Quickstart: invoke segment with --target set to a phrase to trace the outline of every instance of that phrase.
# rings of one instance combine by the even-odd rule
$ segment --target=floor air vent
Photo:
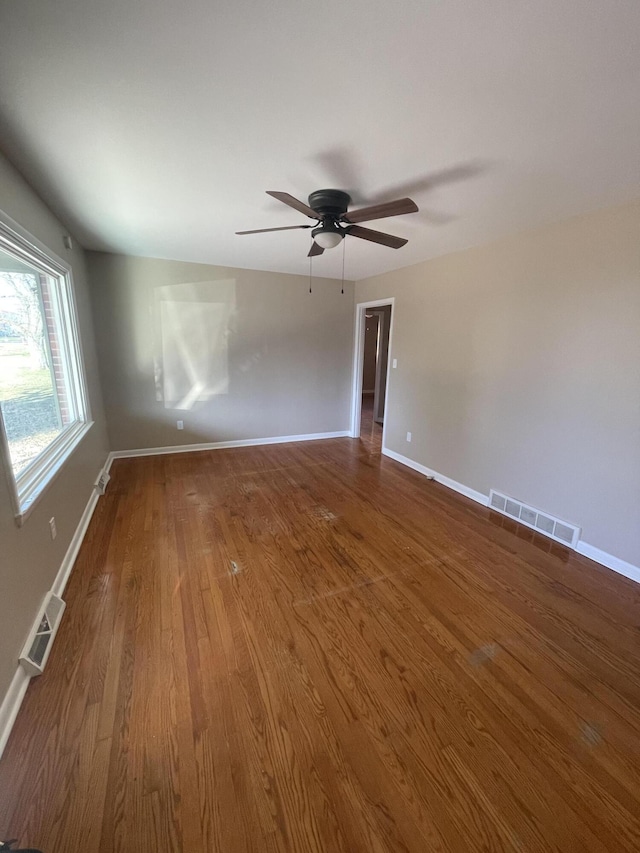
[[[575,549],[580,537],[580,528],[542,512],[521,502],[496,491],[490,490],[489,507],[563,544]]]
[[[103,470],[100,474],[98,478],[95,483],[95,487],[100,495],[105,495],[107,485],[110,479],[110,475],[105,471]]]
[[[20,663],[30,676],[35,676],[42,673],[46,664],[60,621],[66,605],[64,601],[53,593],[49,593],[42,606],[20,656]]]

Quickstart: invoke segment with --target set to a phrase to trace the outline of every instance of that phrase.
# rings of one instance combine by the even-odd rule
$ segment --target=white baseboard
[[[96,488],[94,488],[69,545],[57,574],[53,585],[51,591],[58,596],[62,598],[66,586],[72,569],[100,496]]]
[[[5,747],[26,692],[29,683],[30,677],[20,664],[18,665],[8,690],[0,706],[0,759]],[[99,498],[98,491],[94,488],[88,501],[62,561],[51,589],[56,595],[62,597],[72,569]],[[108,459],[105,468],[110,463]]]
[[[409,458],[383,447],[382,453],[400,463],[422,474],[475,501],[484,506],[488,506],[489,500],[487,496],[420,464]],[[575,546],[576,552],[640,584],[640,568],[581,540]]]
[[[30,680],[30,676],[26,672],[20,664],[17,668],[7,692],[0,706],[0,759],[2,755],[23,700]]]
[[[343,431],[282,436],[192,444],[133,449],[129,450],[113,451],[109,456],[106,468],[108,473],[113,459],[193,452],[222,449],[286,443],[337,438],[350,436],[350,431]]]
[[[488,506],[488,496],[422,465],[409,458],[390,450],[387,448],[382,448],[382,454],[389,457],[402,464],[414,470],[479,503],[484,506]]]
[[[594,561],[640,584],[640,568],[585,542],[581,540],[577,544],[576,551]]]

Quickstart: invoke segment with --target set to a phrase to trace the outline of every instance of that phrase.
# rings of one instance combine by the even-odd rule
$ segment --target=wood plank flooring
[[[373,395],[362,395],[360,440],[362,447],[371,453],[380,453],[382,444],[382,424],[377,423],[373,417],[374,403],[374,399]]]
[[[0,834],[50,853],[259,853],[383,853],[439,851],[639,851],[640,842],[640,587],[476,505],[371,450],[365,441],[338,440],[115,461],[107,495],[100,500],[67,589],[68,607],[45,674],[32,682],[0,766]]]

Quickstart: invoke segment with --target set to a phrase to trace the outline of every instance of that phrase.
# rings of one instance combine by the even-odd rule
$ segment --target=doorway
[[[380,452],[384,444],[385,414],[386,408],[389,360],[393,315],[393,298],[357,304],[354,355],[354,376],[352,396],[352,412],[351,433],[352,437],[358,437],[367,444],[372,452]]]

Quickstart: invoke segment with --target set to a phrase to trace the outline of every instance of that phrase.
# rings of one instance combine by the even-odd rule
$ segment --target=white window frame
[[[69,392],[72,397],[76,420],[62,429],[59,435],[18,474],[14,473],[2,412],[0,406],[0,453],[7,472],[16,521],[19,526],[23,524],[46,489],[93,424],[91,417],[82,346],[79,332],[71,266],[0,211],[0,249],[35,267],[53,278],[56,295],[55,304],[58,310],[56,320],[60,335],[60,345],[64,350],[63,360]]]

